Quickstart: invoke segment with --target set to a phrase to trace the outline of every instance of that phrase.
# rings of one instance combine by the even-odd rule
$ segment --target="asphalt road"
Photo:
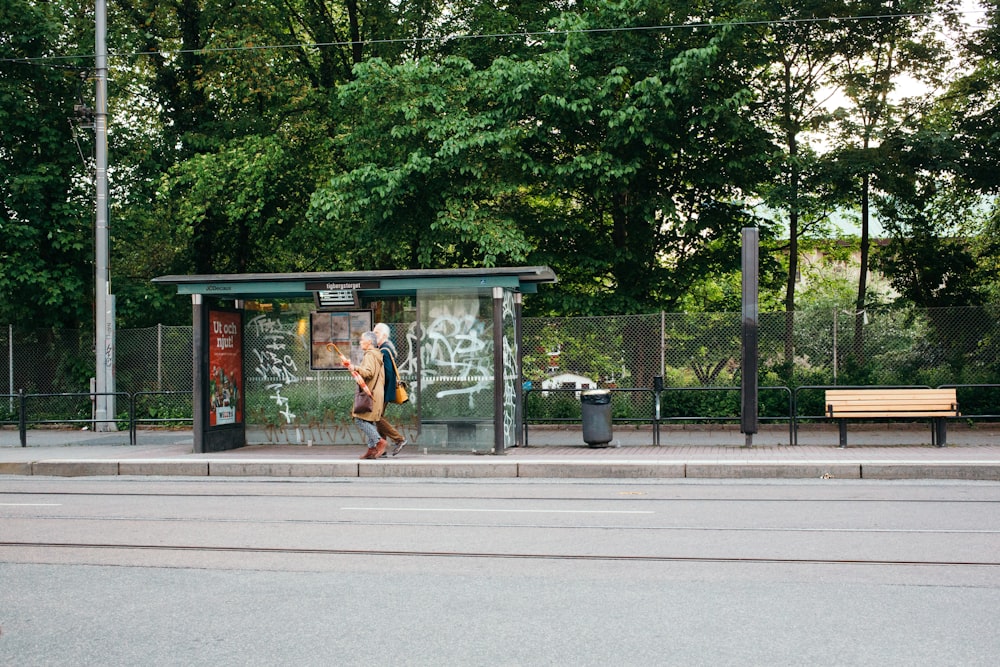
[[[87,478],[29,478],[0,479],[0,665],[994,665],[1000,644],[1000,484],[956,481],[768,480],[718,482],[699,480],[394,480]]]

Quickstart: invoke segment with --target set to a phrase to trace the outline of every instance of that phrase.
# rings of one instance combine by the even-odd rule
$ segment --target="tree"
[[[1000,312],[1000,207],[997,196],[1000,191],[1000,60],[997,55],[1000,51],[1000,8],[995,3],[988,4],[989,12],[985,28],[977,32],[974,39],[968,41],[969,56],[973,65],[969,74],[956,82],[948,98],[950,108],[954,110],[955,134],[961,149],[958,171],[961,180],[981,195],[977,208],[983,218],[982,231],[973,241],[977,265],[986,278],[983,293],[986,306],[994,314],[993,321],[999,321],[995,314]],[[1000,359],[1000,331],[995,330],[983,339],[980,347],[986,358]]]
[[[952,121],[953,134],[962,151],[957,170],[958,174],[971,188],[984,195],[996,195],[1000,190],[1000,106],[1000,62],[997,55],[1000,44],[1000,7],[995,3],[984,3],[989,8],[984,27],[973,34],[967,42],[964,56],[965,74],[955,79],[946,94],[941,97],[939,105]]]
[[[185,0],[171,5],[147,0],[117,0],[119,46],[128,55],[114,90],[124,122],[116,156],[122,179],[117,248],[128,271],[127,286],[136,306],[155,300],[147,280],[162,271],[199,273],[296,270],[329,268],[330,254],[292,245],[288,236],[303,222],[316,184],[329,178],[339,158],[331,140],[340,121],[337,105],[331,104],[337,86],[354,78],[353,68],[374,55],[398,60],[411,44],[404,38],[419,35],[437,19],[441,4],[430,0],[402,4],[380,0],[271,0],[249,5],[234,13],[230,4],[209,0]],[[143,247],[140,238],[160,238],[152,258],[139,257],[132,249]]]
[[[548,30],[550,22],[557,19],[565,11],[570,11],[573,3],[565,0],[512,0],[503,3],[485,2],[478,0],[459,0],[448,3],[448,12],[442,19],[438,34],[445,39],[440,47],[441,55],[457,56],[468,59],[477,69],[485,69],[499,57],[515,59],[531,59],[537,51],[537,34]],[[417,52],[415,56],[424,56],[424,52]]]
[[[312,182],[301,174],[318,155],[309,150],[316,145],[316,131],[304,117],[322,111],[322,98],[312,95],[311,81],[322,80],[331,66],[322,57],[314,62],[297,57],[305,47],[278,49],[270,47],[296,36],[278,3],[256,4],[235,15],[225,3],[189,0],[173,5],[141,0],[117,0],[118,20],[130,26],[119,30],[130,57],[118,70],[122,74],[112,92],[118,118],[126,129],[133,125],[129,112],[145,131],[140,134],[125,129],[124,142],[111,145],[128,185],[122,194],[130,200],[119,209],[125,227],[145,221],[174,230],[176,257],[166,258],[177,269],[205,273],[240,270],[257,265],[271,255],[269,244],[252,237],[272,238],[304,210],[301,187],[311,187]],[[299,170],[280,164],[280,153],[295,151]],[[154,220],[147,220],[150,200],[156,207]],[[140,236],[149,228],[140,223],[135,227]],[[312,167],[325,163],[319,158]]]
[[[67,49],[92,50],[92,16],[54,4],[4,0],[0,2],[0,23],[5,27],[0,46],[0,175],[0,320],[43,326],[78,328],[93,321],[93,237],[94,202],[91,152],[93,145],[73,107],[85,106],[93,62],[60,58]]]
[[[504,3],[373,0],[266,0],[239,6],[213,0],[112,0],[109,15],[112,280],[121,325],[187,320],[187,304],[150,286],[148,278],[165,273],[455,266],[525,263],[553,265],[562,283],[528,301],[532,313],[599,314],[731,305],[741,227],[758,224],[769,248],[769,225],[752,215],[753,206],[788,219],[791,250],[783,289],[786,309],[793,308],[798,244],[819,229],[827,212],[845,198],[859,203],[866,226],[874,203],[898,218],[901,236],[925,223],[924,247],[907,246],[908,262],[921,261],[941,236],[938,211],[948,200],[925,190],[949,177],[984,194],[996,192],[996,27],[971,42],[970,76],[950,90],[948,123],[917,125],[922,113],[891,94],[904,73],[932,78],[947,51],[929,35],[937,24],[913,17],[847,22],[847,15],[907,14],[940,16],[953,0],[765,2],[519,1]],[[89,132],[69,127],[73,104],[89,104],[91,82],[83,82],[93,31],[92,16],[72,3],[0,3],[6,32],[0,41],[2,211],[0,307],[10,320],[45,304],[50,322],[71,325],[91,318],[92,197]],[[933,133],[951,132],[962,153],[949,166],[915,162],[913,146],[930,146]],[[835,85],[848,93],[834,135],[818,102]],[[963,246],[985,263],[996,261],[985,234]],[[915,181],[900,173],[899,164],[921,172]],[[798,20],[836,15],[840,22]]]
[[[990,285],[996,283],[1000,243],[997,236],[996,177],[991,165],[996,159],[989,147],[996,125],[996,50],[995,10],[992,24],[968,41],[967,75],[955,78],[953,84],[932,103],[919,105],[905,137],[890,136],[886,144],[895,164],[895,179],[882,178],[878,207],[891,242],[876,257],[877,266],[887,275],[902,298],[927,311],[930,326],[927,344],[949,352],[950,358],[940,360],[955,369],[975,368],[981,359],[996,358],[986,352],[996,338],[995,318],[960,317],[958,307],[977,309],[990,302]]]
[[[823,158],[808,141],[819,138],[832,119],[826,106],[835,91],[829,84],[845,61],[841,52],[844,36],[850,27],[833,19],[849,15],[851,9],[839,0],[814,0],[806,3],[777,0],[753,6],[763,19],[770,19],[759,31],[762,46],[760,76],[754,81],[761,100],[761,122],[772,131],[776,148],[772,170],[776,176],[774,185],[764,185],[762,192],[766,205],[784,214],[788,228],[787,263],[784,294],[785,340],[784,358],[790,364],[794,357],[794,328],[796,305],[796,288],[799,272],[800,238],[827,234],[830,226],[824,224],[834,206],[829,187],[823,179]]]
[[[548,40],[536,61],[540,63],[537,102],[522,112],[525,118],[537,119],[525,151],[529,169],[558,206],[532,233],[537,261],[558,266],[562,286],[558,308],[568,312],[597,313],[641,312],[675,305],[695,278],[715,272],[723,274],[738,268],[740,228],[761,223],[750,215],[744,202],[762,177],[767,138],[752,122],[753,97],[745,84],[750,74],[743,58],[745,33],[726,22],[731,7],[696,3],[670,11],[660,3],[640,2],[626,7],[600,2],[565,15],[554,27],[566,35]],[[641,30],[647,26],[683,24],[691,13],[718,20],[721,25],[662,30]]]
[[[339,144],[348,168],[315,193],[310,212],[311,225],[298,230],[294,242],[320,249],[344,269],[444,267],[473,263],[487,266],[525,260],[528,248],[517,223],[527,207],[518,197],[520,177],[504,157],[517,149],[522,130],[510,121],[508,100],[519,92],[508,87],[504,67],[477,72],[466,59],[447,57],[439,63],[429,58],[394,66],[376,59],[356,67],[356,80],[340,88],[340,104],[346,118]]]
[[[484,70],[465,59],[423,60],[394,66],[374,61],[356,68],[356,80],[342,88],[342,112],[352,114],[341,141],[348,169],[314,196],[308,241],[335,239],[340,260],[352,268],[435,266],[522,260],[554,266],[562,279],[560,294],[532,299],[537,312],[620,313],[669,306],[701,275],[738,269],[739,229],[754,222],[742,201],[756,184],[767,149],[765,137],[751,122],[752,99],[733,55],[742,48],[738,31],[726,26],[663,31],[634,29],[678,21],[682,15],[664,14],[660,3],[640,2],[625,7],[596,2],[560,18],[553,35],[538,39],[530,58],[496,58]]]
[[[895,162],[887,150],[893,145],[883,143],[890,136],[903,136],[897,130],[900,118],[893,95],[902,74],[910,75],[920,80],[933,81],[950,54],[936,31],[931,18],[933,11],[953,7],[954,0],[874,0],[856,6],[859,16],[875,18],[858,20],[843,48],[846,58],[844,71],[836,80],[850,106],[838,109],[839,145],[836,152],[844,173],[851,177],[852,191],[858,198],[861,224],[860,267],[856,301],[854,352],[858,364],[864,361],[864,316],[866,305],[870,244],[871,197],[880,177],[894,179]]]

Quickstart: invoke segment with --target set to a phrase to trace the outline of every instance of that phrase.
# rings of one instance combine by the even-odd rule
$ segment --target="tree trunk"
[[[363,45],[361,40],[360,27],[358,4],[356,0],[347,0],[346,7],[348,12],[350,36],[352,47],[352,60],[353,64],[358,64],[362,62],[363,58]]]
[[[869,216],[870,174],[865,173],[862,180],[861,205],[861,233],[858,287],[855,312],[855,326],[853,346],[854,357],[859,366],[865,362],[864,343],[864,325],[866,300],[869,247]]]
[[[789,183],[790,189],[789,212],[789,234],[788,271],[784,303],[785,308],[784,357],[790,368],[794,368],[794,330],[795,308],[795,292],[798,269],[798,234],[799,214],[797,197],[799,185],[799,170],[797,162],[797,141],[794,130],[790,130],[787,137],[787,141],[789,149]]]

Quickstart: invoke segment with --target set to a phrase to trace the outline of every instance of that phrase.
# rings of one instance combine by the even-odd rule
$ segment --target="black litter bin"
[[[592,447],[601,447],[608,446],[612,439],[611,391],[602,389],[585,390],[580,394],[581,403],[583,439]]]

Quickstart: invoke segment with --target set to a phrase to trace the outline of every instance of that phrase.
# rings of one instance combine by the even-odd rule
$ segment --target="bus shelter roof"
[[[536,293],[538,285],[557,282],[557,276],[548,266],[512,267],[388,270],[329,272],[173,275],[156,277],[151,281],[156,284],[176,286],[178,294],[194,294],[209,295],[224,299],[249,299],[265,297],[308,297],[317,292],[331,290],[353,290],[367,294],[401,295],[414,294],[419,290],[432,290],[474,292],[495,287],[501,287],[525,293]]]

